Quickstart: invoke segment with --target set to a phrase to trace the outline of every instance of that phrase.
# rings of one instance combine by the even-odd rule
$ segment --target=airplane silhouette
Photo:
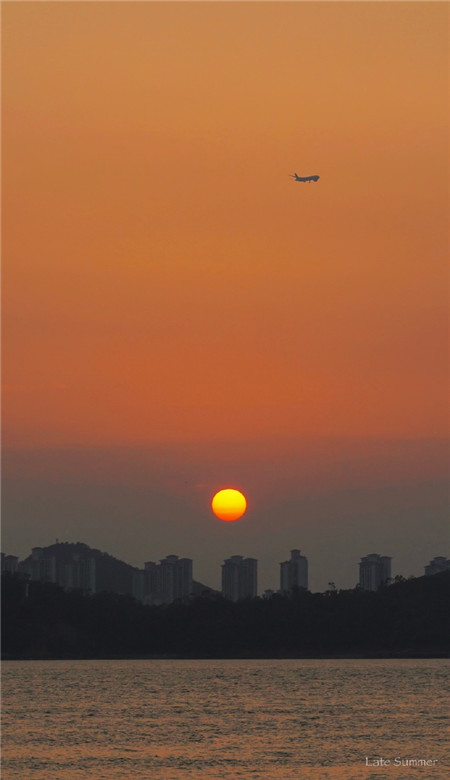
[[[295,181],[302,182],[308,182],[308,183],[312,182],[316,182],[321,178],[317,175],[308,176],[304,177],[300,177],[296,172],[294,175],[290,174],[291,177],[295,179]]]

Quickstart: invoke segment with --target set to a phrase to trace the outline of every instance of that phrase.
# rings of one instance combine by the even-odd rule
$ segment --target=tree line
[[[450,571],[430,576],[397,581],[372,593],[361,589],[339,590],[332,588],[324,593],[313,593],[299,588],[289,595],[274,594],[269,598],[253,598],[234,603],[216,594],[200,596],[168,605],[152,606],[143,605],[131,596],[108,593],[89,594],[75,590],[67,592],[55,584],[27,580],[21,575],[2,574],[2,658],[7,659],[41,659],[147,657],[215,658],[361,657],[441,657],[449,654],[449,621]]]

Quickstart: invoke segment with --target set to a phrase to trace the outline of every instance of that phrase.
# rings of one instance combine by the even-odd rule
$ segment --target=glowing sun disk
[[[239,490],[228,488],[219,491],[214,496],[211,504],[214,514],[220,519],[227,521],[233,521],[238,519],[245,513],[247,506],[247,502],[245,497]]]

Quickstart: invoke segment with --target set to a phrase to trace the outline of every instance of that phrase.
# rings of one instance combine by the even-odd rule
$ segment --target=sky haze
[[[194,577],[217,587],[221,561],[230,554],[252,555],[260,560],[260,587],[278,587],[278,564],[296,547],[309,557],[312,588],[355,585],[359,557],[372,552],[393,556],[393,573],[420,574],[432,556],[448,554],[448,404],[449,8],[445,2],[274,3],[39,3],[3,4],[3,551],[24,557],[32,545],[81,540],[137,565],[173,553],[194,558]],[[248,513],[235,524],[222,524],[210,511],[214,490],[235,486],[247,495]],[[311,184],[289,178],[292,173],[321,176]]]

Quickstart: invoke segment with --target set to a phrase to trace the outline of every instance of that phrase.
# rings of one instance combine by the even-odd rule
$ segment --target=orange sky
[[[140,444],[147,442],[315,435],[423,437],[442,435],[448,412],[448,4],[435,3],[20,3],[3,4],[3,244],[4,441],[7,445]],[[293,172],[321,175],[318,184],[298,184],[287,176]]]

